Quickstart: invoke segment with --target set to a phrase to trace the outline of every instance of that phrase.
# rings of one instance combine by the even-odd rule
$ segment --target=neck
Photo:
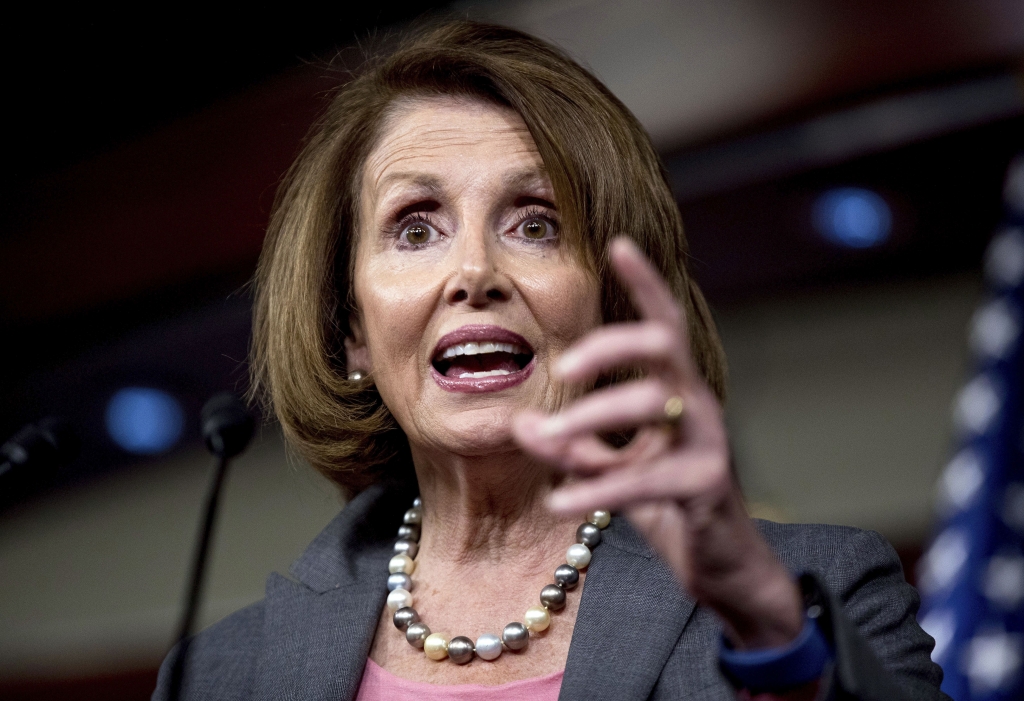
[[[517,569],[534,565],[549,569],[553,560],[558,560],[567,546],[572,543],[577,519],[553,516],[545,506],[545,497],[563,480],[560,476],[517,451],[482,457],[418,455],[413,451],[423,508],[421,555],[450,566],[516,563]]]

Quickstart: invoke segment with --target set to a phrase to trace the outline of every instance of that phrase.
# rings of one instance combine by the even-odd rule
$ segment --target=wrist
[[[767,692],[779,692],[804,686],[822,678],[834,654],[815,618],[807,616],[799,635],[787,645],[762,649],[734,650],[723,636],[718,659],[722,670],[735,686],[754,693]]]
[[[805,614],[800,588],[787,571],[780,566],[770,574],[763,572],[744,586],[738,586],[732,595],[713,606],[724,620],[726,635],[733,647],[738,650],[782,647],[790,643],[800,635],[805,626]]]

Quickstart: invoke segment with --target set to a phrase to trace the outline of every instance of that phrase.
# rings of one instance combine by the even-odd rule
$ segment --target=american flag
[[[931,657],[944,669],[943,691],[958,701],[1024,700],[1024,390],[1024,341],[1024,154],[1010,163],[1004,193],[1005,215],[985,254],[986,299],[972,319],[969,341],[973,359],[972,376],[959,393],[953,408],[958,449],[944,470],[938,484],[938,530],[918,566],[919,584],[924,600],[918,621],[937,641]]]

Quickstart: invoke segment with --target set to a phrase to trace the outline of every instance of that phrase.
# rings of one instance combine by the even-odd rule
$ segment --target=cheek
[[[588,332],[602,323],[599,287],[593,276],[573,265],[543,276],[537,276],[530,281],[529,297],[532,310],[548,341],[549,350],[558,353],[566,349]]]
[[[357,285],[357,297],[366,331],[366,341],[377,384],[387,386],[396,375],[403,375],[414,368],[419,359],[420,345],[435,305],[436,293],[432,281],[415,275],[370,265],[360,275],[362,284]]]

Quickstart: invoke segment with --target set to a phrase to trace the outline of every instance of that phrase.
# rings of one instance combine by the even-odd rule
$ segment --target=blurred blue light
[[[174,446],[181,437],[184,425],[184,413],[179,401],[165,391],[144,387],[127,387],[116,392],[108,402],[105,416],[107,430],[112,440],[122,449],[131,453],[149,455],[165,452]]]
[[[867,248],[879,245],[888,239],[892,225],[892,215],[889,206],[881,196],[867,189],[848,187],[829,190],[820,195],[814,205],[814,224],[820,234],[834,243],[853,248]]]

